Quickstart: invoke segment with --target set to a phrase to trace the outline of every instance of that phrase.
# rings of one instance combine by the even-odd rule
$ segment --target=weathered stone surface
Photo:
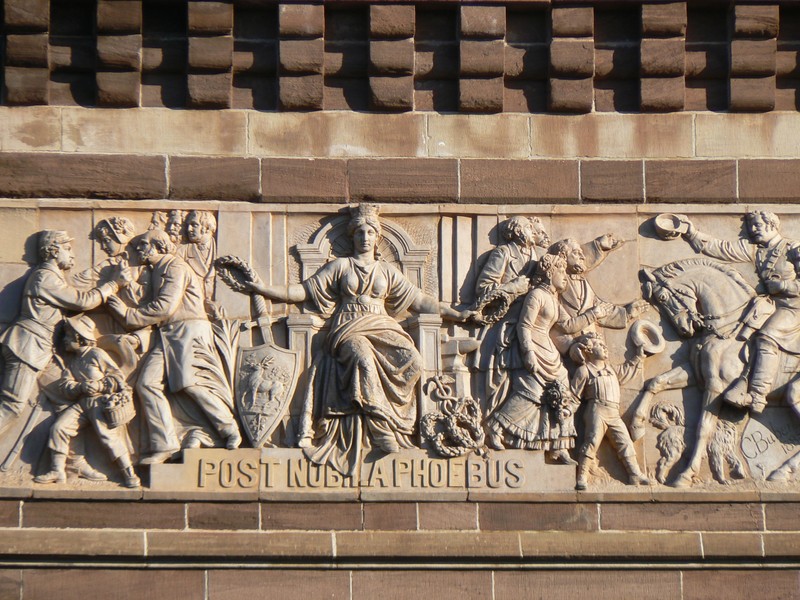
[[[380,39],[411,38],[415,33],[415,7],[411,5],[379,5],[370,5],[370,34],[373,38]]]
[[[363,505],[364,525],[364,530],[395,531],[418,530],[417,517],[417,507],[416,503],[386,502],[368,502]]]
[[[495,598],[509,599],[524,596],[532,587],[549,590],[550,595],[570,595],[578,588],[591,597],[600,600],[613,600],[622,595],[651,600],[676,600],[682,597],[680,573],[676,572],[649,570],[633,572],[629,570],[610,570],[606,571],[588,570],[543,570],[539,571],[499,571],[495,573]]]
[[[246,147],[246,117],[244,113],[235,111],[208,113],[162,109],[142,109],[122,112],[113,110],[89,110],[81,108],[66,108],[62,110],[63,146],[64,152],[105,152],[141,154],[162,154],[217,155],[244,154]]]
[[[605,530],[644,530],[652,528],[654,523],[659,523],[660,528],[671,531],[759,531],[763,529],[763,521],[760,506],[753,504],[731,504],[719,503],[697,504],[672,503],[666,504],[632,506],[623,504],[613,504],[603,505],[600,512],[600,529]]]
[[[183,503],[164,503],[148,505],[135,502],[76,502],[31,501],[23,503],[22,512],[22,526],[28,528],[84,528],[157,529],[183,529],[185,525],[185,508]]]
[[[487,571],[431,571],[418,570],[405,572],[391,571],[353,571],[352,598],[367,598],[379,596],[386,598],[401,598],[411,596],[419,597],[430,593],[431,589],[446,589],[464,600],[478,600],[492,595],[492,574]]]
[[[254,158],[241,158],[171,157],[169,164],[169,198],[195,200],[195,199],[252,201],[260,198],[260,162]]]
[[[324,30],[324,7],[320,4],[282,4],[279,8],[279,32],[282,37],[321,37]]]
[[[592,7],[567,7],[555,6],[552,10],[552,28],[554,36],[567,37],[577,37],[592,36],[594,32],[594,11]]]
[[[36,67],[43,68],[48,66],[48,35],[45,33],[41,34],[10,34],[6,36],[5,57],[6,65],[20,67]]]
[[[467,503],[451,503],[421,502],[417,505],[420,530],[474,530],[478,528],[478,504],[473,502]]]
[[[210,598],[226,600],[236,600],[243,597],[264,595],[266,589],[277,597],[288,600],[304,600],[311,597],[322,597],[334,600],[350,600],[350,573],[343,570],[314,570],[304,569],[299,578],[297,570],[272,569],[268,570],[251,570],[222,569],[208,571],[208,589]]]
[[[642,35],[655,37],[668,36],[681,36],[685,34],[687,22],[687,2],[666,2],[668,3],[648,4],[642,4]]]
[[[300,159],[266,158],[261,161],[262,196],[266,200],[280,202],[341,202],[347,198],[347,164],[346,160],[326,159]]]
[[[642,161],[580,161],[581,195],[582,199],[593,201],[641,201],[644,197],[644,167]]]
[[[462,6],[460,9],[460,29],[462,37],[469,38],[499,39],[505,35],[506,23],[506,12],[504,8],[500,6]]]
[[[348,162],[349,196],[355,200],[371,199],[376,201],[392,199],[429,202],[455,201],[458,196],[458,167],[456,161],[445,159],[407,159],[377,160],[355,159]]]
[[[523,557],[547,557],[596,559],[602,557],[626,556],[629,560],[649,558],[656,559],[669,557],[675,559],[698,560],[702,558],[704,548],[701,544],[700,533],[629,532],[593,532],[563,531],[560,527],[558,531],[536,532],[520,532],[520,539]]]
[[[645,191],[647,200],[657,202],[690,200],[713,201],[725,201],[736,197],[736,166],[735,161],[655,161],[645,161]]]
[[[521,115],[499,115],[495,117],[460,115],[434,115],[428,118],[428,139],[427,150],[430,156],[443,157],[476,158],[501,155],[510,158],[527,158],[530,154],[529,129],[529,118]]]
[[[230,32],[233,26],[234,12],[234,8],[232,4],[224,2],[211,2],[205,1],[190,1],[188,4],[188,29],[191,34],[225,34]]]
[[[798,195],[798,162],[794,160],[766,160],[739,160],[739,193],[741,198],[745,200],[768,201],[788,201],[796,199]]]
[[[245,503],[194,503],[187,504],[188,529],[227,530],[238,530],[259,529],[259,505],[253,502]]]
[[[758,572],[748,573],[748,577],[736,576],[737,572],[723,571],[712,571],[684,573],[683,580],[684,598],[694,600],[706,597],[709,589],[718,586],[723,586],[735,576],[736,584],[728,593],[731,600],[743,600],[754,595],[766,598],[790,597],[800,592],[800,586],[798,582],[798,571],[790,571],[765,570]]]
[[[551,202],[577,202],[578,198],[577,174],[578,166],[577,161],[541,160],[516,161],[504,160],[463,160],[461,164],[461,200],[467,202],[479,201],[496,203],[530,201]]]
[[[164,198],[166,189],[165,160],[161,157],[58,154],[6,153],[0,159],[0,192],[9,197],[88,197],[111,198]]]
[[[362,530],[362,504],[355,502],[333,502],[321,503],[313,502],[309,503],[299,502],[267,502],[261,504],[261,515],[262,529],[269,530]]]
[[[533,504],[497,503],[482,502],[479,506],[479,519],[481,530],[529,531],[566,530],[593,531],[598,529],[597,508],[591,504],[561,504],[555,503]]]
[[[137,33],[141,30],[142,20],[142,0],[98,0],[97,7],[97,26],[98,32],[119,34],[128,33]]]
[[[233,558],[238,557],[332,557],[332,539],[330,533],[305,532],[254,532],[192,531],[178,532],[156,531],[146,533],[147,539],[148,556],[223,557]]]
[[[34,598],[57,597],[66,600],[80,600],[97,594],[98,590],[122,590],[131,597],[154,597],[160,595],[165,595],[176,600],[189,600],[200,597],[204,594],[204,578],[202,572],[189,570],[171,570],[97,569],[86,570],[77,569],[30,569],[23,572],[24,597]]]

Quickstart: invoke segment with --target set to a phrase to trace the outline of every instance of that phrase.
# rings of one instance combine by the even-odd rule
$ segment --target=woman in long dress
[[[361,205],[354,210],[348,228],[354,247],[353,256],[332,260],[301,284],[282,286],[268,286],[259,281],[250,284],[251,290],[273,300],[297,303],[309,300],[324,314],[331,314],[330,329],[323,352],[315,358],[311,370],[305,404],[307,409],[300,425],[298,444],[313,463],[330,465],[345,475],[352,475],[356,470],[364,436],[369,438],[373,445],[389,453],[413,446],[410,438],[418,422],[415,389],[422,372],[422,359],[411,338],[400,326],[393,316],[407,310],[416,313],[433,313],[452,320],[463,321],[472,315],[471,311],[458,311],[425,294],[408,280],[397,268],[376,257],[376,248],[382,233],[376,206]],[[311,434],[316,424],[316,435]]]
[[[562,322],[564,315],[558,300],[558,293],[567,285],[566,260],[560,255],[547,254],[540,259],[537,268],[538,283],[527,295],[521,310],[517,327],[519,348],[524,368],[512,370],[511,391],[507,399],[487,420],[490,446],[496,449],[510,447],[547,451],[552,461],[575,464],[567,452],[575,443],[574,413],[578,403],[569,390],[569,378],[561,356],[551,338],[550,331],[557,322]]]

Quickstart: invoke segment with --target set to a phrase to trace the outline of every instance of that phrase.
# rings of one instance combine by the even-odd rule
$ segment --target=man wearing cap
[[[796,275],[788,253],[799,244],[782,237],[779,232],[780,220],[773,212],[757,210],[746,213],[744,220],[748,240],[741,238],[734,242],[717,239],[701,232],[686,218],[682,219],[687,227],[683,237],[696,252],[730,263],[750,263],[754,265],[761,282],[760,293],[766,292],[774,304],[774,312],[759,327],[755,337],[755,349],[747,393],[735,386],[726,393],[726,398],[735,404],[748,405],[753,413],[761,413],[766,405],[766,397],[771,390],[779,367],[779,347],[792,354],[800,354],[800,324],[796,314],[800,306],[800,298],[792,293],[790,286]]]
[[[138,307],[130,308],[117,298],[109,299],[108,308],[120,318],[130,330],[157,325],[158,331],[152,350],[142,361],[136,388],[149,429],[150,455],[142,460],[142,464],[157,464],[167,460],[181,448],[166,391],[183,392],[200,408],[230,449],[237,448],[242,441],[233,413],[233,401],[215,345],[213,331],[204,308],[204,295],[200,281],[183,259],[174,254],[174,246],[165,232],[151,229],[140,237],[136,249],[140,261],[151,268],[152,299]]]
[[[24,286],[19,317],[0,337],[5,365],[4,377],[0,389],[0,434],[9,427],[20,414],[25,404],[34,392],[38,376],[53,360],[56,329],[64,317],[64,311],[82,311],[94,309],[104,302],[124,284],[120,268],[113,271],[111,280],[87,291],[81,291],[66,281],[65,272],[74,267],[74,257],[71,244],[72,240],[65,231],[45,230],[38,234],[38,251],[40,263],[31,273]]]

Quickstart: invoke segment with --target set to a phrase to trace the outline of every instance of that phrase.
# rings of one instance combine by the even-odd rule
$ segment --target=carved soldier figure
[[[100,439],[122,471],[126,487],[134,488],[142,485],[133,468],[126,425],[110,428],[104,414],[104,398],[126,389],[125,377],[107,353],[96,346],[96,332],[94,322],[84,314],[66,319],[65,329],[65,349],[72,357],[59,382],[59,388],[72,403],[59,414],[50,430],[51,470],[33,479],[38,483],[62,483],[66,481],[65,465],[71,439],[75,437],[83,426],[91,424]]]
[[[636,300],[624,306],[611,304],[600,300],[584,275],[588,270],[585,248],[592,253],[592,267],[597,266],[610,251],[620,247],[621,243],[611,235],[607,234],[582,247],[576,240],[569,238],[560,241],[553,245],[548,252],[564,255],[567,261],[568,282],[566,287],[558,297],[566,317],[573,318],[579,315],[584,315],[587,322],[574,334],[567,333],[560,323],[556,325],[554,340],[562,354],[566,354],[575,338],[585,333],[596,332],[596,324],[613,329],[624,329],[629,321],[640,315],[650,305],[644,300]]]
[[[148,427],[151,455],[141,460],[142,464],[156,464],[168,460],[180,447],[166,390],[175,393],[182,391],[200,408],[223,439],[227,448],[234,449],[241,444],[241,436],[232,411],[233,403],[230,388],[224,377],[224,371],[215,347],[213,330],[204,310],[204,295],[200,282],[185,261],[174,254],[174,247],[165,231],[151,230],[141,236],[136,247],[140,261],[151,268],[152,299],[136,308],[128,308],[115,296],[107,304],[131,330],[151,325],[158,326],[158,332],[152,349],[142,362],[136,388]]]
[[[608,360],[608,348],[599,333],[593,332],[580,336],[570,350],[570,355],[579,366],[571,380],[571,390],[575,396],[588,402],[585,418],[586,430],[578,464],[576,490],[587,489],[587,478],[596,461],[596,453],[604,437],[608,436],[629,474],[629,484],[634,485],[649,485],[649,481],[642,473],[637,463],[635,452],[627,427],[620,416],[620,404],[621,394],[620,385],[632,379],[640,368],[643,351],[633,359],[620,365],[609,365]]]
[[[767,211],[750,211],[744,217],[748,239],[740,239],[734,242],[716,239],[700,231],[686,218],[687,230],[683,236],[695,251],[729,263],[753,263],[764,291],[768,294],[774,306],[774,312],[759,327],[755,337],[754,353],[747,392],[736,385],[724,396],[735,404],[748,405],[753,413],[761,413],[766,405],[766,397],[771,390],[779,367],[779,348],[793,354],[800,354],[800,319],[797,312],[800,307],[800,298],[792,293],[792,283],[796,278],[795,269],[788,256],[797,243],[784,238],[779,234],[780,220],[774,213]]]
[[[177,252],[186,262],[197,275],[203,283],[205,297],[208,301],[213,299],[215,284],[215,276],[214,261],[216,257],[216,247],[214,236],[217,226],[216,219],[210,211],[199,211],[193,210],[188,213],[185,223],[186,232],[189,243],[179,246]]]
[[[38,251],[41,262],[32,272],[25,283],[19,317],[0,337],[5,367],[3,381],[0,389],[0,434],[19,416],[24,405],[34,392],[38,375],[53,361],[56,330],[64,317],[64,311],[84,311],[96,308],[109,298],[124,282],[119,269],[114,270],[111,280],[87,291],[80,291],[66,281],[65,272],[73,267],[74,259],[70,238],[65,231],[45,230],[38,234]]]

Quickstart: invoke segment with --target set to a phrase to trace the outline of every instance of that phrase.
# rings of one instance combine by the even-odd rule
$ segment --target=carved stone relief
[[[30,268],[22,278],[15,262],[0,265],[3,366],[0,393],[0,486],[74,488],[148,485],[153,491],[250,492],[283,500],[297,495],[466,498],[468,494],[530,494],[574,490],[628,490],[737,484],[794,489],[800,458],[800,279],[800,246],[780,233],[800,217],[787,207],[782,213],[695,208],[691,214],[649,212],[621,206],[602,218],[571,210],[522,210],[510,216],[485,206],[465,207],[459,215],[436,207],[359,205],[346,208],[308,208],[296,218],[284,207],[193,207],[132,207],[115,211],[67,206],[42,209],[41,223],[53,223],[48,211],[93,217],[85,231],[33,231],[25,250]],[[74,239],[89,236],[95,252],[73,253]]]

